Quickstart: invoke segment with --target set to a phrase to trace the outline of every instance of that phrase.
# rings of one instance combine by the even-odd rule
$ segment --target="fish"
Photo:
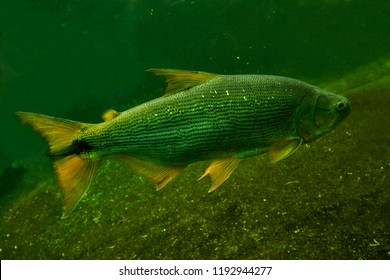
[[[63,203],[63,218],[69,217],[92,183],[101,162],[109,157],[122,161],[139,174],[150,179],[155,183],[157,190],[161,189],[177,176],[187,166],[198,161],[210,161],[210,165],[199,179],[209,176],[211,180],[210,193],[218,188],[232,173],[243,159],[268,152],[271,164],[277,162],[291,155],[303,144],[312,142],[335,128],[351,111],[350,101],[345,97],[325,90],[296,79],[279,76],[254,74],[236,75],[224,75],[198,71],[167,69],[149,69],[156,75],[164,77],[167,83],[165,95],[121,112],[110,109],[103,113],[103,122],[95,124],[87,123],[28,112],[16,112],[23,123],[29,124],[47,141]]]

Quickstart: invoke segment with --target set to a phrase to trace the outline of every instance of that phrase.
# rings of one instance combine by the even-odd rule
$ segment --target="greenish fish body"
[[[196,87],[169,96],[156,99],[126,111],[110,121],[91,127],[79,136],[79,141],[83,141],[90,146],[92,154],[100,155],[125,152],[136,157],[165,164],[183,165],[198,161],[230,156],[242,156],[268,150],[275,141],[290,137],[298,138],[296,118],[298,107],[305,95],[310,94],[311,87],[297,81],[285,78],[254,75],[244,76],[220,76]]]
[[[271,162],[275,162],[284,158],[292,153],[303,143],[308,143],[329,132],[350,113],[350,103],[345,97],[327,92],[319,88],[291,78],[263,75],[219,75],[207,73],[176,70],[156,70],[155,74],[166,76],[168,86],[166,95],[120,113],[110,110],[104,116],[105,122],[98,124],[87,124],[30,113],[19,112],[20,119],[30,124],[47,139],[54,162],[57,177],[64,199],[64,216],[69,215],[91,183],[101,159],[111,155],[128,164],[137,172],[153,180],[159,189],[175,177],[186,166],[196,161],[212,160],[211,164],[202,177],[210,175],[212,183],[211,192],[229,177],[241,159],[270,151]]]

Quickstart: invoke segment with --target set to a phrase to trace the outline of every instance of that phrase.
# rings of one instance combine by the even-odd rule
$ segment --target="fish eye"
[[[344,102],[343,101],[339,101],[336,106],[336,109],[339,111],[343,110],[345,107],[346,106]]]

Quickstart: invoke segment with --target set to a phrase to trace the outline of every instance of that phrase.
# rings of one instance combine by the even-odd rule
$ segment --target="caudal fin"
[[[100,160],[96,159],[85,158],[74,153],[72,143],[75,136],[82,129],[90,125],[79,122],[42,115],[34,113],[24,112],[17,112],[17,114],[23,122],[29,124],[47,141],[54,163],[53,163],[58,183],[61,190],[63,202],[63,218],[67,217],[77,205],[91,184],[94,176],[99,166]]]

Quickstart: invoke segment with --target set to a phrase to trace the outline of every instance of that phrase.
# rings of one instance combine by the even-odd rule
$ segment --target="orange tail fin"
[[[23,112],[16,112],[22,122],[30,124],[48,143],[50,150],[50,154],[57,157],[53,157],[54,163],[53,162],[58,184],[61,190],[63,202],[63,218],[67,217],[77,205],[91,184],[101,161],[97,159],[84,158],[80,155],[72,154],[72,143],[75,135],[82,129],[90,125],[84,123],[63,119],[33,113]],[[64,155],[59,157],[55,155]]]

